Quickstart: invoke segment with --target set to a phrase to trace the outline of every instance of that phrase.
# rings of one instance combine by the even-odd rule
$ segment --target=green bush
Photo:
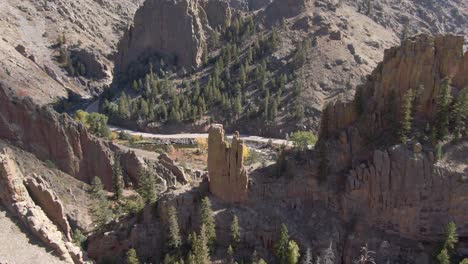
[[[315,134],[313,132],[309,131],[298,131],[291,134],[290,139],[293,143],[295,148],[300,151],[305,151],[303,150],[309,149],[309,146],[313,145],[317,142],[317,138]]]

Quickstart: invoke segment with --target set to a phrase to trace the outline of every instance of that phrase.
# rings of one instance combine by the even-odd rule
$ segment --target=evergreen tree
[[[138,193],[142,196],[146,203],[153,203],[157,200],[156,179],[149,171],[142,169],[139,173],[139,188],[137,189]]]
[[[216,229],[214,215],[213,211],[211,207],[211,203],[210,199],[206,196],[207,197],[204,197],[202,201],[200,213],[202,226],[204,227],[202,233],[204,232],[203,236],[206,238],[207,244],[210,248],[213,251],[216,243]]]
[[[461,91],[460,91],[456,100],[453,107],[452,116],[453,131],[455,138],[462,138],[468,136],[468,88],[465,88]]]
[[[116,200],[120,200],[122,198],[124,186],[122,169],[120,164],[120,160],[118,156],[114,156],[113,173],[113,187],[114,197]]]
[[[228,259],[228,263],[232,263],[230,264],[234,263],[234,250],[232,246],[230,244],[227,250]]]
[[[403,101],[402,116],[403,114],[402,120],[400,124],[399,137],[401,143],[405,143],[408,139],[408,136],[411,131],[412,117],[412,109],[414,98],[414,93],[412,89],[409,89],[405,94]]]
[[[442,251],[437,255],[437,260],[439,263],[440,264],[450,264],[450,257],[448,253],[448,250],[444,248],[444,249],[440,250]]]
[[[132,248],[128,250],[127,253],[126,263],[129,264],[138,264],[140,263],[138,258],[137,255],[136,250],[133,248]]]
[[[118,113],[119,117],[123,119],[127,119],[130,118],[130,111],[129,104],[129,100],[126,94],[124,93],[120,98],[118,104]]]
[[[435,125],[436,131],[436,136],[438,140],[444,140],[448,136],[449,132],[450,105],[452,100],[451,91],[451,79],[444,79],[441,85],[441,90],[439,95],[437,99],[437,104],[436,121]]]
[[[278,111],[278,105],[277,100],[273,100],[273,103],[272,103],[270,111],[269,110],[270,117],[269,119],[273,121],[274,121],[277,115]]]
[[[236,215],[234,215],[231,226],[231,238],[234,245],[238,245],[239,244],[241,239],[240,234],[240,228],[238,218]]]
[[[264,107],[264,116],[267,121],[269,118],[269,114],[270,106],[269,108],[270,94],[269,89],[267,89],[265,94]]]
[[[444,248],[445,248],[450,252],[451,252],[455,249],[455,245],[458,243],[458,235],[456,230],[457,228],[454,222],[449,222],[447,225],[446,230]]]
[[[280,232],[280,236],[279,240],[276,244],[275,246],[277,259],[278,259],[278,263],[283,264],[288,264],[289,248],[289,237],[288,230],[285,224],[282,224],[281,227]]]
[[[91,196],[94,201],[91,208],[91,215],[94,223],[96,224],[97,228],[101,227],[109,221],[111,216],[111,212],[109,208],[109,203],[107,199],[106,193],[99,177],[94,177],[91,184],[91,190],[90,188]]]
[[[176,249],[178,249],[181,245],[181,238],[176,209],[172,206],[170,206],[168,211],[169,221],[169,240],[168,244],[171,248]]]
[[[208,264],[210,263],[210,259],[209,250],[207,244],[208,240],[205,234],[207,233],[205,225],[202,224],[201,231],[200,229],[200,233],[198,236],[194,233],[192,236],[192,248],[194,263],[199,264]]]
[[[295,241],[291,240],[290,240],[288,244],[288,259],[287,263],[290,264],[297,264],[300,256],[299,249],[299,247]]]

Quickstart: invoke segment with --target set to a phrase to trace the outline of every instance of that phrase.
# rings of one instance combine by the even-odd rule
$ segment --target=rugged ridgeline
[[[102,178],[105,185],[110,190],[112,186],[112,170],[113,154],[107,143],[91,135],[87,130],[84,125],[76,123],[67,115],[57,113],[53,110],[47,107],[39,107],[29,98],[20,99],[11,97],[7,94],[7,87],[0,83],[0,138],[7,140],[34,154],[40,159],[44,161],[49,160],[55,163],[58,168],[82,181],[89,183],[93,177],[98,176]]]
[[[179,182],[185,184],[187,180],[183,169],[167,162],[159,161],[150,154],[137,155],[135,152],[96,137],[89,133],[83,124],[74,122],[67,114],[59,114],[49,107],[45,106],[41,107],[36,105],[30,98],[19,99],[8,94],[6,89],[0,82],[0,138],[8,141],[33,154],[42,161],[50,161],[62,171],[73,176],[79,180],[89,183],[96,176],[100,177],[107,190],[112,190],[113,178],[112,166],[115,161],[113,157],[118,156],[124,173],[126,185],[138,186],[140,169],[151,166],[160,179],[164,186],[172,186]]]
[[[124,75],[133,72],[138,73],[139,67],[146,71],[148,67],[148,58],[155,56],[166,58],[170,62],[189,70],[201,65],[203,53],[207,46],[207,39],[212,28],[224,25],[226,18],[231,18],[230,9],[227,2],[218,0],[212,1],[180,0],[175,1],[159,0],[148,0],[136,12],[133,24],[120,41],[118,47],[118,51],[115,63],[115,72],[117,76]]]
[[[239,133],[236,133],[233,137],[231,145],[230,143],[225,141],[224,130],[222,125],[214,125],[209,129],[208,148],[208,168],[210,192],[218,198],[227,202],[241,202],[247,200],[248,189],[247,191],[248,179],[247,172],[243,165],[244,142],[240,140]]]
[[[420,240],[439,240],[445,224],[451,220],[456,222],[461,236],[468,236],[468,206],[466,202],[468,190],[466,162],[467,144],[462,141],[446,150],[459,153],[449,161],[450,165],[435,162],[433,150],[414,141],[411,146],[399,145],[377,151],[376,146],[390,144],[395,130],[391,127],[401,123],[403,98],[409,89],[416,91],[417,104],[413,113],[415,122],[433,123],[437,109],[436,102],[444,79],[452,78],[451,92],[455,95],[468,85],[466,81],[468,55],[463,53],[464,38],[452,35],[431,37],[424,35],[420,35],[403,42],[401,47],[393,48],[385,52],[384,60],[369,77],[368,82],[357,88],[355,99],[348,103],[337,102],[326,107],[322,121],[321,142],[328,150],[328,159],[333,162],[328,180],[344,187],[337,203],[347,219],[365,219],[369,223],[391,233],[396,233],[404,237]]]
[[[25,178],[7,148],[0,151],[0,202],[16,217],[21,221],[34,236],[51,249],[66,262],[71,263],[83,263],[83,255],[79,248],[72,243],[70,231],[70,226],[66,217],[62,204],[54,192],[50,189],[40,176],[35,175]]]

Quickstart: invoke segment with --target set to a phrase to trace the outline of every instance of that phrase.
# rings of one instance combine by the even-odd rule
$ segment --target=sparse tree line
[[[436,99],[435,113],[433,121],[427,124],[423,129],[422,134],[414,131],[418,129],[414,120],[414,114],[419,106],[419,91],[411,89],[406,92],[403,98],[401,108],[401,121],[397,124],[398,129],[396,133],[400,142],[405,143],[411,138],[416,138],[424,142],[428,142],[435,146],[437,156],[440,158],[440,147],[442,142],[449,140],[457,140],[468,137],[468,88],[462,89],[455,98],[452,95],[451,79],[446,78],[441,83],[439,93]],[[424,88],[420,86],[420,91]]]
[[[87,72],[86,65],[80,61],[76,58],[72,57],[67,45],[67,39],[65,33],[63,33],[58,36],[57,41],[57,45],[59,50],[59,54],[57,58],[58,62],[61,63],[62,67],[67,71],[70,76],[82,76],[86,77],[87,76]]]
[[[212,263],[214,255],[218,248],[216,230],[216,224],[210,199],[206,197],[202,199],[199,211],[200,222],[201,224],[198,230],[191,232],[185,240],[180,229],[177,210],[172,206],[169,207],[167,213],[167,222],[165,248],[165,255],[162,263],[169,264],[180,263],[199,264],[207,264]],[[230,244],[223,255],[225,263],[242,263],[265,264],[267,263],[254,249],[250,258],[242,258],[235,252],[242,247],[241,227],[238,216],[234,215],[230,227]],[[287,227],[283,224],[280,229],[279,238],[274,248],[274,253],[277,263],[284,264],[295,264],[299,263],[300,257],[300,249],[297,243],[290,238]],[[151,260],[145,259],[138,259],[138,249],[132,248],[127,253],[127,263],[146,263]],[[304,260],[312,257],[309,248],[308,253],[304,256]]]

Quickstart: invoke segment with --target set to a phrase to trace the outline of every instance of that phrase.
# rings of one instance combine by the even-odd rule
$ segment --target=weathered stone
[[[224,130],[222,125],[214,125],[209,129],[208,148],[208,167],[210,192],[219,198],[227,202],[244,202],[247,198],[247,190],[248,178],[246,170],[243,165],[243,157],[244,145],[243,141],[239,139],[239,134],[237,133],[234,135],[231,146],[224,138]]]
[[[313,1],[309,0],[289,0],[285,1],[274,1],[266,7],[265,12],[265,18],[268,24],[272,26],[282,20],[280,19],[293,17],[299,15],[300,13],[308,8],[312,7]]]
[[[30,196],[23,182],[24,177],[22,173],[11,156],[11,152],[5,149],[0,151],[0,200],[8,210],[20,220],[32,234],[55,252],[65,261],[69,263],[84,263],[81,251],[73,245],[63,240],[63,234],[58,230],[56,225],[51,221],[41,207],[36,204]]]
[[[184,184],[188,183],[188,180],[183,168],[180,167],[174,164],[174,161],[169,158],[166,154],[161,154],[159,158],[160,159],[160,163],[165,167],[173,174],[174,174],[178,182]]]
[[[101,140],[95,137],[88,132],[84,125],[75,122],[67,115],[59,114],[47,107],[40,107],[34,104],[30,98],[19,99],[15,98],[10,98],[6,93],[6,89],[0,82],[0,137],[18,145],[24,149],[34,154],[40,159],[44,161],[48,160],[54,162],[58,168],[78,179],[89,183],[96,176],[101,177],[106,188],[111,191],[112,185],[112,169],[113,155],[108,143]]]
[[[220,25],[220,16],[230,14],[230,12],[222,8],[229,9],[228,5],[222,5],[222,3],[205,3],[206,7],[218,14],[207,14],[200,1],[190,0],[171,1],[167,0],[148,0],[136,12],[133,24],[123,37],[119,43],[116,57],[115,70],[116,74],[125,74],[131,66],[134,70],[138,66],[143,67],[143,70],[147,70],[148,65],[144,65],[147,58],[153,56],[164,57],[174,64],[187,69],[200,66],[202,62],[203,51],[206,46],[206,41],[210,28],[209,22],[212,22],[216,27]],[[220,9],[223,9],[223,13],[218,13]]]
[[[97,52],[90,49],[81,49],[77,50],[72,50],[71,53],[72,58],[81,63],[85,66],[86,76],[96,79],[101,79],[109,77],[110,72],[108,71],[108,67],[104,61]]]
[[[42,209],[49,218],[65,235],[70,242],[72,240],[71,229],[65,214],[64,208],[61,202],[57,196],[50,188],[46,182],[39,175],[33,174],[25,179],[25,184],[32,198]]]

